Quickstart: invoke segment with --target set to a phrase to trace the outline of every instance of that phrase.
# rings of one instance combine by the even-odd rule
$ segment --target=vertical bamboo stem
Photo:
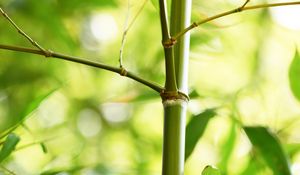
[[[163,162],[162,175],[184,175],[184,160],[185,138],[185,134],[186,108],[187,102],[179,98],[172,98],[163,101],[164,107],[164,131],[163,154]],[[189,49],[189,45],[190,37],[188,33],[178,40],[175,46],[173,46],[173,53],[176,82],[177,87],[182,93],[188,94],[188,71]],[[191,5],[192,0],[172,0],[171,15],[171,36],[181,31],[187,27],[190,23]]]

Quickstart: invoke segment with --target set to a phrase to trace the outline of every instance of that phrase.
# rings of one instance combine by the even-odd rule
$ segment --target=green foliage
[[[254,151],[258,153],[264,159],[267,164],[272,170],[274,174],[275,175],[280,175],[284,174],[287,175],[291,175],[291,171],[290,171],[288,159],[285,154],[281,145],[277,137],[266,128],[264,127],[244,127],[244,129],[249,139],[253,145],[254,147]]]
[[[300,56],[298,51],[296,51],[296,52],[293,59],[289,69],[289,78],[290,86],[291,90],[297,100],[298,99],[300,101],[300,69]]]
[[[0,136],[2,145],[10,132],[16,130],[24,143],[37,143],[14,153],[14,159],[7,158],[2,162],[3,166],[14,165],[11,169],[21,175],[67,173],[76,175],[87,174],[123,175],[132,174],[147,175],[160,174],[161,166],[163,119],[161,101],[158,94],[126,78],[103,71],[63,61],[26,54],[0,50]],[[295,121],[299,116],[299,104],[291,102],[287,89],[290,88],[296,99],[300,100],[299,75],[299,53],[297,51],[291,64],[285,56],[294,52],[294,43],[300,44],[299,31],[286,29],[278,21],[272,10],[260,10],[233,15],[204,25],[191,32],[191,36],[189,84],[192,89],[189,95],[191,99],[188,109],[195,114],[187,124],[186,132],[186,169],[187,175],[199,174],[199,167],[215,163],[223,174],[238,174],[249,175],[258,174],[269,175],[276,171],[286,170],[282,174],[288,174],[288,160],[297,166],[300,149],[295,133],[300,133],[299,123]],[[47,49],[109,64],[117,67],[123,28],[127,13],[127,0],[71,0],[9,0],[0,2],[1,6],[21,28],[40,44]],[[161,46],[160,26],[158,10],[158,0],[150,0],[128,33],[124,49],[123,60],[126,69],[161,85],[165,84],[163,50]],[[198,21],[212,15],[238,6],[235,4],[214,0],[210,1],[193,1],[192,21]],[[28,47],[32,47],[24,38],[17,33],[5,19],[0,17],[0,43]],[[102,41],[93,28],[102,22],[91,24],[94,17],[104,15],[116,23],[117,31],[111,39]],[[242,136],[241,125],[261,125],[282,131],[276,137],[264,128],[244,128],[253,145],[253,149],[249,153],[249,145]],[[130,0],[129,22],[144,1],[138,0]],[[217,106],[219,116],[210,121],[216,115],[214,110],[207,110],[198,114],[203,109],[210,109]],[[232,113],[236,114],[240,123],[232,120]],[[30,127],[30,131],[18,126],[23,124]],[[288,74],[290,83],[285,83]],[[59,86],[59,92],[52,89]],[[293,125],[285,126],[291,120]],[[287,157],[282,151],[288,152]]]
[[[5,140],[3,144],[2,148],[0,152],[0,165],[1,163],[2,162],[7,158],[14,150],[16,146],[20,140],[20,137],[13,133],[10,134],[9,133]]]
[[[208,165],[208,166],[205,167],[201,174],[202,175],[221,175],[220,171],[218,169]]]
[[[18,127],[23,124],[23,123],[41,104],[44,100],[45,100],[51,95],[58,90],[56,88],[52,90],[51,91],[44,94],[31,101],[19,114],[18,120],[12,125],[7,129],[6,130],[1,132],[0,134],[0,138],[2,138],[9,134],[10,133]]]
[[[186,127],[185,152],[185,159],[186,161],[193,151],[197,143],[203,134],[208,123],[210,119],[214,117],[216,115],[215,110],[216,109],[209,109],[205,111],[192,117],[192,118],[189,122]]]
[[[231,127],[229,133],[227,137],[225,137],[225,141],[222,145],[221,147],[222,147],[220,154],[220,156],[221,158],[219,167],[222,172],[227,172],[227,167],[229,164],[229,160],[232,155],[233,151],[234,151],[234,147],[237,140],[237,136],[236,125],[237,125],[234,121],[231,125]]]

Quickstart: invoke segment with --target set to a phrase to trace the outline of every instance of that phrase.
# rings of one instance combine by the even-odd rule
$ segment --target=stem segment
[[[177,91],[177,88],[175,74],[174,59],[173,52],[173,48],[168,46],[167,42],[170,40],[170,35],[168,25],[168,16],[167,11],[166,0],[159,0],[160,13],[160,17],[162,34],[162,42],[164,47],[165,61],[166,76],[165,87],[166,91]]]
[[[176,100],[170,100],[164,101],[164,130],[163,153],[163,162],[162,175],[184,175],[184,159],[185,137],[185,127],[186,121],[185,123],[186,108],[187,102],[183,100],[178,99]]]
[[[163,164],[162,175],[184,175],[184,161],[185,139],[185,129],[187,98],[186,100],[180,99],[178,95],[175,94],[174,97],[163,100],[164,108],[164,129],[163,160]],[[178,40],[176,45],[173,47],[174,57],[175,75],[177,88],[184,94],[188,94],[188,71],[189,49],[189,45],[190,37],[189,33]],[[171,35],[175,34],[181,31],[187,27],[190,22],[191,10],[191,4],[192,0],[172,0],[171,15]]]

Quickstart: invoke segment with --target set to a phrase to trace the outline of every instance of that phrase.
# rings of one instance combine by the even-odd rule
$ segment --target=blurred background
[[[150,89],[117,74],[60,60],[22,53],[0,50],[0,130],[1,136],[12,128],[21,140],[13,154],[1,164],[0,174],[9,174],[8,169],[18,175],[54,174],[69,175],[160,175],[161,169],[163,110],[159,96]],[[204,25],[191,32],[190,72],[189,85],[192,98],[188,107],[188,121],[191,116],[210,108],[218,108],[217,115],[209,122],[204,134],[198,143],[192,155],[186,162],[186,175],[198,175],[207,164],[219,166],[228,175],[251,174],[268,175],[272,173],[253,150],[247,137],[241,129],[241,125],[254,126],[267,126],[278,136],[289,158],[294,175],[300,175],[300,104],[292,94],[289,86],[288,71],[297,48],[300,44],[300,7],[290,6],[278,8],[248,11],[223,18]],[[119,51],[126,18],[131,22],[143,5],[144,0],[130,0],[128,9],[128,2],[121,0],[0,0],[0,5],[18,25],[43,47],[57,52],[80,57],[118,67]],[[161,45],[160,23],[156,0],[148,0],[142,11],[127,35],[123,56],[123,63],[126,68],[146,79],[164,85],[164,63]],[[193,0],[192,20],[197,21],[218,13],[238,7],[244,2],[240,0],[212,1]],[[22,36],[2,17],[0,21],[0,44],[32,47],[28,41]],[[276,1],[264,1],[252,0],[250,4],[270,3]]]

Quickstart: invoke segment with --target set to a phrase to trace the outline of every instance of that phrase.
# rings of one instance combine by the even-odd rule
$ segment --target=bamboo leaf
[[[295,55],[289,69],[289,77],[290,87],[293,94],[296,98],[296,99],[300,101],[300,56],[297,50],[295,54]]]
[[[158,0],[151,0],[151,3],[155,8],[157,11],[159,9],[159,5]]]
[[[209,109],[197,115],[193,116],[189,123],[188,123],[186,128],[185,151],[185,161],[190,156],[194,149],[198,141],[201,137],[203,134],[210,119],[216,115],[215,110],[213,109]]]
[[[6,139],[0,152],[0,163],[10,155],[15,148],[16,146],[20,140],[19,136],[15,135],[17,134],[12,133],[8,135]]]
[[[202,175],[221,175],[220,171],[216,168],[213,167],[209,165],[205,167],[201,174]]]
[[[277,137],[268,130],[267,128],[263,127],[244,127],[244,129],[254,148],[256,150],[259,152],[263,159],[266,163],[271,169],[273,171],[274,175],[291,175],[291,171],[290,170],[287,156],[285,154]]]
[[[9,128],[5,131],[1,133],[0,134],[0,139],[6,136],[14,130],[24,122],[30,115],[33,112],[39,107],[41,103],[51,95],[59,89],[57,88],[53,89],[51,91],[44,94],[38,97],[32,101],[24,111],[20,114],[21,118],[16,124]]]
[[[44,142],[41,142],[40,145],[42,150],[45,155],[46,153],[47,155],[48,151],[47,147]]]
[[[232,150],[233,152],[236,141],[237,134],[236,133],[236,124],[237,123],[233,122],[229,133],[225,141],[222,145],[222,148],[220,154],[221,159],[219,164],[218,167],[222,169],[222,172],[227,172],[227,167],[230,165],[228,164],[231,154],[232,156]]]

